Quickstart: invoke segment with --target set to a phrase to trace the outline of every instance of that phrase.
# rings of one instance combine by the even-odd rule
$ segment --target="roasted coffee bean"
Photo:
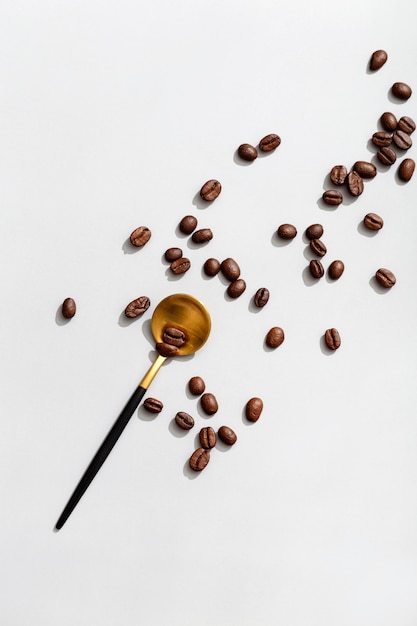
[[[335,205],[333,206],[340,205],[343,201],[343,197],[341,192],[336,190],[327,190],[322,194],[322,198],[325,203],[329,205]]]
[[[383,268],[376,270],[375,277],[377,281],[382,287],[387,288],[391,288],[396,282],[396,278],[394,274],[389,269]]]
[[[376,156],[382,164],[387,165],[391,165],[395,162],[397,158],[396,153],[392,148],[386,147],[381,147]]]
[[[200,194],[201,198],[208,202],[215,200],[219,195],[221,193],[222,187],[220,182],[214,179],[211,179],[204,184],[201,189]]]
[[[141,315],[147,311],[150,306],[150,299],[145,296],[141,296],[129,303],[125,309],[125,313],[126,317],[131,318],[135,318]]]
[[[205,390],[206,386],[204,380],[199,376],[194,376],[189,380],[188,385],[190,393],[191,393],[196,396],[201,395]]]
[[[163,342],[177,347],[182,347],[186,342],[186,335],[181,329],[173,327],[166,327],[163,332],[162,338]]]
[[[268,347],[274,349],[280,346],[283,342],[285,338],[284,332],[281,327],[272,327],[268,332],[265,338],[265,342]]]
[[[332,280],[336,280],[340,278],[341,277],[343,273],[345,268],[344,263],[340,260],[334,260],[329,266],[328,270],[328,274],[329,276]]]
[[[375,71],[381,68],[386,62],[388,58],[386,51],[382,50],[377,50],[375,51],[374,51],[371,57],[369,66],[372,71]]]
[[[402,181],[407,182],[412,178],[415,168],[415,162],[412,158],[407,158],[402,161],[399,166],[398,171],[398,176]]]
[[[217,259],[213,258],[208,258],[205,262],[203,267],[204,273],[208,276],[212,277],[216,275],[217,275],[220,270],[220,263]]]
[[[380,122],[385,131],[391,132],[395,131],[397,127],[397,119],[395,115],[393,113],[389,112],[385,112],[381,115],[380,120]]]
[[[157,342],[155,347],[158,352],[161,356],[168,357],[172,357],[176,356],[179,352],[178,347],[175,346],[164,342]]]
[[[370,179],[375,177],[377,173],[377,169],[373,163],[364,161],[356,161],[354,164],[352,169],[359,174],[362,178],[366,179]]]
[[[351,195],[356,197],[362,194],[364,189],[364,185],[362,177],[355,171],[351,171],[347,177],[347,184],[349,191]]]
[[[270,293],[268,289],[266,288],[259,288],[256,292],[254,296],[254,303],[256,307],[261,308],[265,306],[268,302],[269,301]]]
[[[318,239],[323,235],[324,230],[322,225],[320,224],[312,224],[307,228],[305,232],[306,236],[309,240]]]
[[[181,257],[171,262],[170,267],[171,271],[175,274],[178,275],[182,274],[189,270],[191,266],[191,263],[189,259],[185,257]]]
[[[239,146],[237,151],[240,158],[246,161],[253,161],[258,157],[258,153],[256,148],[248,143],[244,143]]]
[[[227,280],[233,281],[239,278],[240,274],[240,268],[236,261],[232,258],[227,258],[222,261],[220,268],[222,273]]]
[[[166,260],[170,263],[175,260],[182,257],[183,253],[181,249],[177,247],[173,247],[166,250],[164,255]]]
[[[243,279],[239,278],[230,283],[227,289],[227,293],[231,298],[235,299],[241,296],[246,289],[246,283]]]
[[[398,130],[393,134],[393,141],[394,143],[399,149],[404,150],[408,150],[412,145],[412,140],[410,136],[406,133],[404,131]]]
[[[69,319],[70,319],[75,316],[76,312],[76,304],[74,299],[69,297],[63,301],[61,308],[61,311],[64,318]]]
[[[149,228],[145,226],[140,226],[133,231],[130,236],[130,240],[133,246],[140,247],[144,245],[148,242],[151,237],[151,232]]]
[[[196,217],[191,215],[185,215],[181,220],[179,224],[179,230],[184,234],[188,235],[192,233],[195,229],[197,227],[198,221]]]
[[[382,218],[378,215],[374,213],[369,213],[367,214],[366,214],[363,220],[365,227],[371,230],[380,230],[383,226],[384,223]]]
[[[392,137],[391,133],[384,131],[376,131],[372,136],[371,140],[374,145],[378,147],[385,147],[389,146],[392,142]]]
[[[264,152],[269,152],[275,150],[279,146],[281,142],[281,138],[277,134],[271,133],[262,138],[259,143],[259,149]]]
[[[147,398],[146,398],[143,405],[145,409],[149,412],[154,413],[159,413],[162,411],[163,407],[163,403],[159,400],[155,398],[149,397]]]
[[[324,276],[324,268],[322,264],[319,260],[313,259],[312,259],[309,264],[309,269],[311,274],[313,278],[320,278]]]
[[[218,403],[216,397],[211,393],[204,393],[200,399],[201,406],[203,410],[207,415],[211,415],[215,414],[218,410]]]
[[[218,430],[218,433],[217,433],[220,440],[224,443],[231,446],[235,444],[237,440],[237,435],[230,427],[222,425]]]
[[[204,228],[196,231],[192,234],[192,241],[199,244],[208,242],[209,241],[213,238],[213,234],[210,228]]]
[[[334,328],[330,328],[325,331],[324,339],[325,339],[326,346],[331,350],[335,350],[339,348],[341,344],[341,341],[340,336],[338,330]]]
[[[245,414],[247,419],[252,422],[256,422],[259,418],[262,412],[263,408],[263,401],[257,397],[253,397],[246,403],[245,410]]]
[[[192,416],[185,412],[179,411],[175,416],[175,421],[178,426],[182,429],[185,430],[190,430],[194,425],[194,420]]]
[[[336,165],[331,169],[330,174],[330,179],[333,184],[338,185],[342,185],[345,181],[348,171],[347,173],[347,168],[343,165]]]
[[[217,441],[217,437],[216,433],[213,428],[209,426],[210,427],[204,427],[200,430],[199,435],[199,439],[201,447],[205,449],[210,449],[215,446]]]
[[[314,239],[310,241],[310,248],[314,254],[318,255],[318,256],[322,257],[327,253],[327,249],[324,243],[319,239]]]
[[[197,448],[189,459],[189,465],[192,470],[197,471],[202,471],[206,467],[210,460],[210,454],[209,450],[205,450],[204,448]]]
[[[407,84],[403,82],[396,82],[392,85],[391,89],[391,93],[397,98],[403,100],[408,100],[412,94],[412,90],[410,86]]]
[[[297,231],[296,227],[290,224],[282,224],[278,227],[277,232],[277,234],[279,238],[286,240],[290,240],[296,237],[297,233]]]
[[[407,116],[402,116],[398,122],[398,129],[403,131],[409,135],[413,133],[414,132],[416,128],[416,124],[413,119]]]

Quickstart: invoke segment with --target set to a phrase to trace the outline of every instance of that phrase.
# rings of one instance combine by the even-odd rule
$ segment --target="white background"
[[[403,103],[390,99],[389,90],[394,81],[405,81],[417,90],[416,10],[414,0],[333,2],[253,0],[96,0],[3,0],[0,4],[0,294],[1,413],[0,622],[6,626],[192,626],[335,626],[415,626],[417,615],[417,459],[416,448],[417,178],[401,185],[395,167],[381,168],[356,201],[347,196],[340,208],[325,208],[320,201],[332,165],[376,158],[370,139],[384,110],[417,118],[416,96]],[[208,344],[193,357],[165,363],[148,392],[165,403],[163,412],[154,420],[139,407],[111,455],[62,530],[54,534],[53,526],[80,476],[154,356],[148,321],[158,301],[174,292],[188,292],[205,302],[214,323]],[[230,425],[239,437],[233,449],[214,449],[207,470],[193,477],[186,467],[200,427]],[[324,224],[325,269],[335,257],[346,262],[341,280],[312,282],[306,269],[310,258],[303,230],[314,221]],[[248,288],[239,300],[227,299],[224,279],[203,277],[201,267],[208,256],[237,259]],[[240,142],[256,143],[269,132],[279,133],[283,142],[276,151],[245,166],[234,157]],[[220,409],[213,418],[204,417],[185,385],[197,373],[217,397]],[[211,227],[214,239],[206,246],[194,246],[176,228],[185,214],[196,214],[200,227]],[[162,255],[169,246],[181,246],[193,265],[187,275],[173,278]],[[129,324],[122,315],[126,305],[141,294],[151,297],[151,310]],[[206,207],[195,196],[209,177],[222,181],[222,195]],[[256,425],[244,422],[243,407],[251,396],[262,396],[265,409]],[[390,268],[398,278],[394,288],[382,294],[372,278],[378,267]],[[140,224],[150,227],[153,237],[143,249],[132,250],[126,240]],[[178,410],[186,410],[196,418],[195,429],[182,437],[171,421]],[[264,349],[265,333],[276,324],[285,329],[285,343],[274,352]],[[333,354],[324,349],[321,336],[329,326],[339,329],[343,346]],[[370,210],[384,217],[385,227],[375,235],[364,232],[360,222]],[[299,235],[286,246],[277,241],[275,230],[283,222],[294,223]],[[65,324],[59,316],[60,303],[70,295],[78,304],[77,316]],[[266,308],[255,312],[250,300],[258,287],[268,287],[272,295]],[[367,70],[372,51],[387,49],[389,60],[376,74]]]

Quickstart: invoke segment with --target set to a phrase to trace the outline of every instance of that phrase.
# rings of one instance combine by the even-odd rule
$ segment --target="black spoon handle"
[[[138,406],[147,389],[139,385],[134,392],[109,432],[87,468],[64,509],[55,526],[56,531],[61,529],[83,495],[118,440],[135,410]]]

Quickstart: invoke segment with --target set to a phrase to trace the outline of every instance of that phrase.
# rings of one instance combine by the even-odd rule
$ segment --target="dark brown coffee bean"
[[[339,348],[341,344],[341,341],[339,333],[337,329],[333,328],[325,330],[325,334],[324,337],[326,345],[330,350],[335,350]]]
[[[371,230],[380,230],[383,226],[384,223],[382,218],[378,215],[374,213],[369,213],[367,214],[366,214],[363,220],[365,227]]]
[[[220,269],[225,278],[230,281],[233,281],[239,278],[240,274],[240,267],[234,259],[230,258],[226,258],[226,259],[222,261]]]
[[[150,299],[145,296],[141,296],[129,303],[125,309],[125,313],[126,317],[131,318],[135,318],[141,315],[147,311],[150,306]]]
[[[208,242],[209,241],[213,238],[213,234],[210,228],[204,228],[198,230],[193,233],[192,237],[192,241],[199,244]]]
[[[257,158],[258,154],[257,149],[253,146],[249,144],[245,143],[239,146],[237,151],[240,158],[246,161],[253,161]]]
[[[157,342],[156,345],[156,349],[161,356],[168,357],[173,357],[177,355],[178,355],[179,351],[178,347],[175,346],[164,342]]]
[[[338,185],[342,185],[345,181],[348,171],[347,173],[347,168],[343,165],[336,165],[331,169],[330,174],[330,179],[333,184]]]
[[[322,257],[327,253],[327,249],[324,243],[319,239],[314,239],[310,241],[310,248],[314,254],[318,255],[318,256]]]
[[[320,278],[324,276],[324,268],[322,264],[319,260],[313,259],[312,259],[309,264],[309,269],[311,274],[313,278]]]
[[[259,143],[259,149],[264,152],[269,152],[275,150],[279,146],[281,142],[281,138],[277,134],[271,133],[262,138]]]
[[[376,131],[372,136],[371,140],[374,145],[378,147],[385,147],[389,146],[392,142],[392,137],[391,133],[384,131]]]
[[[297,231],[296,227],[290,224],[282,224],[278,227],[277,231],[277,235],[282,239],[286,240],[290,240],[296,237],[297,233]]]
[[[227,289],[227,293],[231,298],[235,299],[241,296],[246,289],[246,282],[242,279],[240,278],[230,283]]]
[[[133,246],[140,247],[144,245],[148,242],[151,237],[151,232],[149,228],[145,226],[140,226],[133,231],[130,236],[130,240]]]
[[[222,425],[218,430],[218,433],[217,433],[220,440],[224,443],[231,446],[235,444],[237,440],[237,435],[230,427]]]
[[[166,260],[170,263],[175,260],[182,257],[183,253],[181,249],[177,247],[173,247],[166,250],[164,255]]]
[[[149,397],[147,398],[146,398],[143,405],[145,409],[149,412],[154,413],[159,413],[162,411],[163,407],[163,403],[159,400],[155,398]]]
[[[252,422],[256,422],[259,418],[262,412],[263,408],[263,401],[257,397],[253,397],[246,403],[245,410],[245,414],[247,419]]]
[[[180,329],[173,327],[166,327],[163,332],[162,338],[163,342],[177,347],[182,347],[186,342],[186,334]]]
[[[343,201],[343,197],[341,192],[336,190],[327,190],[322,194],[322,198],[325,203],[329,205],[335,205],[333,206],[340,205]]]
[[[333,280],[337,280],[341,277],[343,273],[345,268],[344,263],[340,260],[334,260],[330,265],[328,269],[328,273],[329,277]]]
[[[380,122],[385,131],[391,132],[395,131],[397,127],[397,119],[395,115],[393,113],[389,112],[385,112],[381,115],[380,120]]]
[[[320,224],[312,224],[307,228],[305,232],[306,236],[309,240],[318,239],[323,235],[324,230],[322,225]]]
[[[356,161],[354,164],[352,169],[359,174],[362,178],[366,179],[370,179],[375,177],[377,173],[377,169],[373,163],[364,161]]]
[[[192,416],[185,412],[184,412],[179,411],[175,416],[175,421],[176,423],[181,429],[186,430],[190,430],[194,425],[194,420]]]
[[[381,147],[376,156],[382,164],[387,165],[391,165],[396,162],[397,157],[395,152],[392,148],[386,147]]]
[[[349,191],[351,195],[356,197],[362,194],[364,189],[364,185],[362,177],[355,171],[351,171],[347,177],[347,183]]]
[[[220,263],[217,259],[213,258],[208,258],[205,262],[203,267],[204,273],[208,276],[212,277],[216,275],[217,275],[220,270]]]
[[[413,119],[407,116],[402,116],[398,122],[398,129],[403,131],[409,135],[413,133],[414,132],[416,128],[416,124]]]
[[[403,100],[408,100],[412,94],[412,90],[410,86],[407,84],[403,82],[396,82],[392,85],[391,89],[391,93],[397,98]]]
[[[402,161],[399,166],[398,171],[398,176],[402,181],[407,182],[412,178],[415,168],[415,162],[412,158],[407,158]]]
[[[205,390],[206,386],[204,380],[199,376],[194,376],[189,380],[188,385],[190,393],[191,393],[196,396],[201,395]]]
[[[204,184],[201,189],[200,194],[201,198],[208,202],[215,200],[219,195],[221,193],[222,187],[220,182],[214,179],[211,179]]]
[[[382,50],[377,50],[375,51],[374,51],[371,57],[369,65],[371,70],[374,71],[379,70],[386,62],[388,58],[386,51]]]
[[[197,471],[202,471],[206,467],[210,460],[210,454],[209,450],[205,450],[204,448],[197,448],[189,459],[189,465],[192,470]]]
[[[75,316],[76,312],[76,304],[74,299],[69,297],[63,301],[61,308],[61,311],[64,318],[69,319],[70,319]]]
[[[213,428],[209,426],[210,427],[204,427],[200,430],[199,435],[199,439],[201,447],[205,449],[210,449],[215,446],[217,441],[217,437],[216,433]]]
[[[185,257],[181,257],[171,262],[170,267],[171,271],[175,274],[178,275],[182,274],[189,270],[191,266],[191,263],[189,259]]]
[[[179,224],[179,230],[184,234],[188,235],[192,233],[195,229],[197,227],[198,221],[196,217],[191,215],[185,215],[181,220]]]
[[[218,403],[216,397],[211,393],[204,393],[201,397],[200,401],[202,409],[207,415],[211,415],[215,414],[218,410]]]
[[[259,288],[256,292],[254,296],[254,303],[256,307],[261,308],[265,306],[268,302],[269,301],[270,293],[268,289],[266,288]]]
[[[393,134],[393,141],[398,148],[402,150],[408,150],[412,145],[412,140],[410,136],[406,133],[404,131],[398,130]]]
[[[268,347],[274,349],[280,346],[283,342],[285,338],[284,332],[281,327],[272,327],[268,332],[265,338],[265,342]]]
[[[396,278],[394,274],[389,270],[385,268],[380,268],[375,272],[375,277],[377,281],[382,287],[387,288],[391,288],[396,282]]]

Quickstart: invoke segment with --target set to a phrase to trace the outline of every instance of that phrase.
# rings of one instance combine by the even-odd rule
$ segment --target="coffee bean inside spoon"
[[[204,305],[195,298],[186,294],[175,294],[167,297],[158,304],[153,314],[151,324],[152,333],[159,351],[158,355],[135,390],[90,463],[64,509],[55,526],[56,531],[61,529],[111,451],[143,397],[162,364],[166,361],[168,353],[180,356],[192,354],[201,348],[207,340],[210,333],[211,323],[210,315]],[[178,346],[168,342],[177,339],[178,334],[180,338]]]

